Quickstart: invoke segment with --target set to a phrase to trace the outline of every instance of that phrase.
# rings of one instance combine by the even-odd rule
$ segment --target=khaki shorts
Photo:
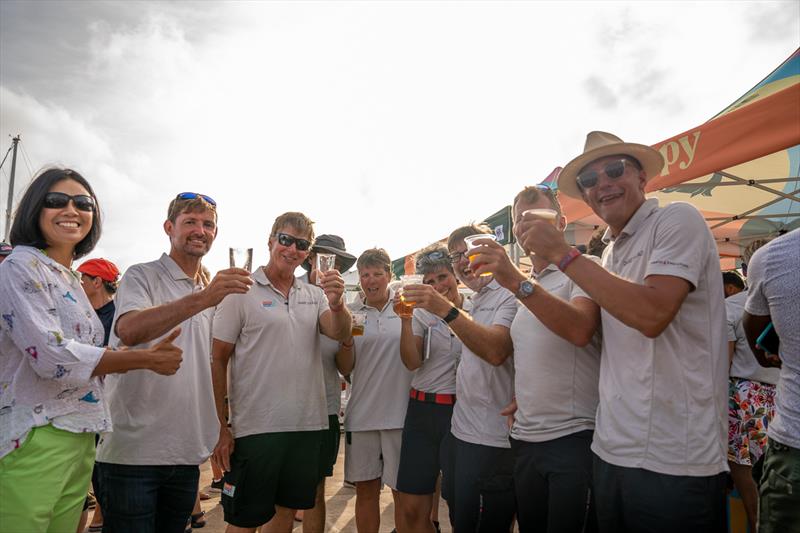
[[[402,429],[394,429],[392,430],[382,430],[346,432],[345,437],[345,480],[352,482],[368,481],[374,479],[381,478],[383,483],[396,490],[402,439]]]

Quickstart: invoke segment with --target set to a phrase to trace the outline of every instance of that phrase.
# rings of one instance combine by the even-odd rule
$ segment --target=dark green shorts
[[[275,505],[295,509],[309,509],[314,506],[320,468],[319,463],[322,443],[327,434],[327,430],[313,431],[269,433],[248,436],[235,439],[234,451],[231,457],[231,471],[225,473],[221,500],[225,522],[238,527],[257,527],[269,521],[275,515]]]
[[[339,453],[340,437],[341,436],[338,415],[329,415],[329,429],[323,432],[319,465],[319,479],[332,476],[335,464]]]

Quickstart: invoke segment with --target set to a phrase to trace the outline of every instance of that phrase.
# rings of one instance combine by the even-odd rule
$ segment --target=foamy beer
[[[493,234],[474,234],[464,238],[464,242],[467,247],[467,256],[470,261],[470,267],[473,271],[481,266],[482,263],[476,263],[472,260],[479,254],[477,252],[471,253],[470,252],[481,244],[474,242],[478,240],[485,239],[496,241],[496,236]],[[485,272],[479,275],[485,277],[492,276],[492,272]]]
[[[405,297],[403,288],[408,285],[417,284],[421,284],[424,276],[418,275],[406,275],[400,277],[399,300],[394,305],[394,310],[397,315],[403,318],[411,318],[413,315],[413,309],[416,302]]]
[[[523,212],[522,215],[523,219],[527,217],[532,218],[536,218],[548,221],[551,224],[555,227],[557,227],[558,221],[558,212],[552,209],[539,208],[537,209],[529,209]]]
[[[365,313],[359,312],[352,314],[352,323],[351,336],[363,336],[364,332],[366,317]]]

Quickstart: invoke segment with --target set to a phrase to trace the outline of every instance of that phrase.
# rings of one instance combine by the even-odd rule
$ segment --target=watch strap
[[[447,323],[449,323],[456,319],[460,314],[460,313],[457,307],[453,306],[449,311],[445,317],[442,319]]]

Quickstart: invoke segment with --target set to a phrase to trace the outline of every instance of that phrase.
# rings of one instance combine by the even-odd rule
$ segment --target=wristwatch
[[[526,279],[520,282],[519,287],[515,295],[520,300],[524,299],[530,296],[534,292],[535,288],[535,284],[531,281]]]
[[[456,319],[460,314],[458,308],[454,306],[453,305],[445,317],[442,319],[447,323],[449,323]]]

